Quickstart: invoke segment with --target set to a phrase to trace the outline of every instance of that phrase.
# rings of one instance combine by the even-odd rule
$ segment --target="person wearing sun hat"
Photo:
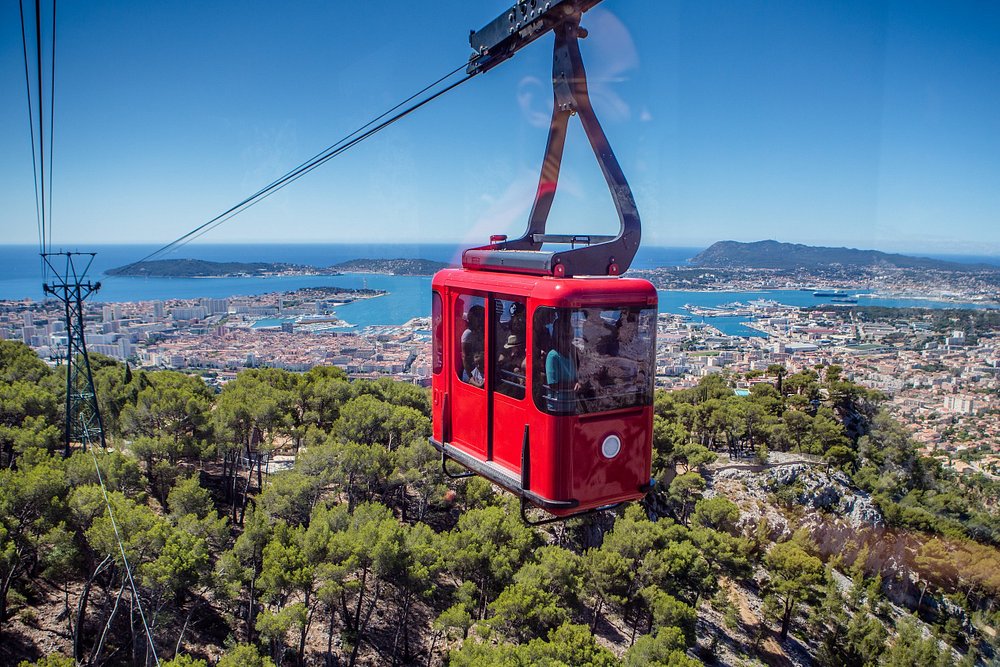
[[[524,390],[527,364],[525,342],[523,333],[511,333],[504,344],[502,353],[498,357],[498,365],[501,381],[498,385],[498,391],[514,398],[522,399]]]

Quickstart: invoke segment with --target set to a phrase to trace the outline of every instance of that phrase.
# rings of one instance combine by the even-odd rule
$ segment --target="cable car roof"
[[[435,274],[432,284],[436,289],[446,285],[475,291],[506,292],[547,301],[598,303],[604,301],[615,303],[627,302],[632,303],[641,302],[651,305],[656,304],[657,294],[655,288],[647,281],[639,279],[601,276],[569,279],[544,276],[494,272],[472,272],[460,269],[445,269]]]

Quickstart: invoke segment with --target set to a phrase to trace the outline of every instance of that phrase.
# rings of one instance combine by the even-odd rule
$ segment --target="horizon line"
[[[282,246],[305,246],[328,245],[357,246],[367,245],[398,246],[465,246],[467,241],[338,241],[289,241],[277,243],[273,241],[251,240],[247,241],[229,241],[193,242],[184,245],[198,247],[221,246],[255,246],[259,245]],[[932,249],[888,250],[871,247],[843,245],[839,246],[819,245],[794,241],[775,241],[777,242],[819,248],[843,248],[857,250],[882,252],[889,254],[903,254],[924,253],[938,257],[993,257],[1000,258],[1000,251],[991,252],[983,249],[974,252],[968,251],[949,251],[943,252]],[[57,246],[63,251],[70,247],[77,248],[85,245],[94,246],[159,246],[159,242],[146,242],[134,241],[130,242],[100,241],[87,244],[70,242]],[[721,239],[716,241],[691,245],[685,244],[672,245],[644,244],[643,248],[690,250],[695,249],[706,249],[714,244],[733,239]],[[35,243],[29,242],[19,243],[0,243],[0,247],[35,247]],[[773,239],[762,239],[758,241],[734,241],[737,243],[748,244],[775,240]]]

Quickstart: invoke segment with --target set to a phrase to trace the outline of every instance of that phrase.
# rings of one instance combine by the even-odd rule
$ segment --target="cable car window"
[[[642,307],[592,307],[573,309],[560,309],[541,307],[534,312],[533,333],[537,357],[541,364],[536,374],[540,389],[535,394],[536,405],[542,411],[554,414],[584,414],[651,404],[653,391],[656,310]]]
[[[484,387],[486,378],[485,357],[485,298],[471,295],[459,295],[456,299],[454,311],[456,319],[454,330],[460,333],[456,336],[455,365],[457,374],[463,382],[479,387]]]
[[[432,372],[437,375],[441,372],[443,365],[444,346],[443,341],[443,321],[442,302],[441,295],[435,291],[432,294]]]
[[[493,300],[494,313],[492,320],[492,332],[494,343],[493,364],[493,385],[494,391],[518,400],[524,399],[527,367],[526,346],[526,304],[524,298],[498,297]]]

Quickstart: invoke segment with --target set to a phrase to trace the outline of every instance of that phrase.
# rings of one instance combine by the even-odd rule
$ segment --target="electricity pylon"
[[[94,283],[84,280],[96,253],[60,252],[56,253],[42,253],[42,257],[53,274],[53,282],[43,284],[43,290],[63,303],[67,338],[66,369],[65,457],[71,454],[71,443],[79,442],[85,451],[88,445],[98,443],[105,448],[105,437],[86,345],[84,330],[84,299],[101,288],[99,282]],[[61,271],[54,266],[52,259],[56,257],[65,257],[65,267]],[[74,257],[87,258],[85,266],[80,271]]]

